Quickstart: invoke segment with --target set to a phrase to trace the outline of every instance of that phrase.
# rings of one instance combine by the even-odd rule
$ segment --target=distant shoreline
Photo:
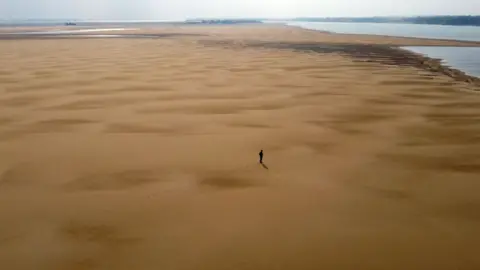
[[[286,28],[287,27],[299,28],[305,31],[310,31],[324,33],[340,35],[348,35],[369,36],[386,37],[399,38],[403,38],[421,40],[445,41],[454,41],[461,42],[463,45],[456,45],[452,47],[462,47],[467,46],[476,47],[480,47],[480,41],[470,40],[466,40],[451,38],[453,39],[443,38],[432,38],[426,37],[404,36],[398,35],[378,34],[374,34],[346,33],[331,31],[317,29],[307,28],[301,26],[295,25],[285,24]],[[437,45],[421,45],[424,46],[439,46]],[[407,46],[409,45],[404,45]]]
[[[171,24],[194,25],[225,25],[248,24],[262,24],[264,20],[250,19],[187,19],[189,20],[173,21],[93,21],[71,20],[37,21],[33,20],[15,21],[0,21],[0,28],[17,27],[62,27],[66,26],[71,27],[88,27],[108,25],[167,25]]]
[[[25,26],[62,26],[66,23],[70,23],[87,25],[119,24],[167,24],[171,23],[202,24],[229,24],[252,23],[262,23],[265,21],[308,22],[329,22],[372,23],[388,23],[411,24],[443,25],[458,26],[480,26],[480,15],[462,15],[458,16],[450,15],[440,15],[436,16],[412,16],[408,17],[396,16],[351,17],[308,17],[286,18],[281,19],[275,18],[256,18],[252,19],[242,18],[196,18],[184,20],[171,20],[167,21],[161,20],[93,20],[71,19],[36,19],[14,20],[0,20],[0,27]]]
[[[316,18],[312,17],[308,18],[296,18],[286,21],[295,22],[332,22],[367,23],[388,23],[411,24],[443,25],[458,26],[480,26],[480,16],[418,16],[416,17],[361,17],[357,18],[351,17],[328,17]]]

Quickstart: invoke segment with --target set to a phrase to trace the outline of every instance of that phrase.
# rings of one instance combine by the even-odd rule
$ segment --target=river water
[[[394,36],[436,39],[460,40],[465,41],[480,41],[480,27],[470,26],[455,26],[433,25],[405,24],[375,23],[341,23],[301,22],[294,22],[287,24],[308,29],[348,34],[364,34]],[[443,60],[444,64],[463,71],[470,75],[480,77],[480,47],[403,47],[406,49],[434,58],[438,58]]]

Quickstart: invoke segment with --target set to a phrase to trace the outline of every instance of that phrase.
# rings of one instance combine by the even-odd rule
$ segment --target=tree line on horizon
[[[415,17],[361,17],[357,18],[349,17],[334,17],[312,18],[296,18],[292,21],[317,22],[347,22],[370,23],[401,23],[424,24],[446,25],[467,26],[480,26],[480,16],[419,16]]]

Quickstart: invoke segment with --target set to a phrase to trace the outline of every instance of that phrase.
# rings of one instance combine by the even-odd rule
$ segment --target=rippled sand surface
[[[480,238],[480,98],[473,86],[439,74],[409,66],[361,60],[341,51],[316,51],[245,45],[245,41],[285,41],[337,43],[346,37],[284,27],[261,28],[241,26],[237,27],[182,27],[176,32],[193,34],[150,39],[61,39],[0,41],[0,268],[12,270],[35,269],[409,269],[479,269],[478,245]],[[392,43],[390,38],[364,36],[349,43]],[[160,30],[146,29],[144,33],[174,33],[175,29]],[[260,149],[265,151],[264,167],[257,160]]]

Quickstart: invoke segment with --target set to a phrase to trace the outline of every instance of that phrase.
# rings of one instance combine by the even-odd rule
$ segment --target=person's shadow
[[[260,163],[263,168],[267,170],[269,170],[269,167],[263,163]]]

